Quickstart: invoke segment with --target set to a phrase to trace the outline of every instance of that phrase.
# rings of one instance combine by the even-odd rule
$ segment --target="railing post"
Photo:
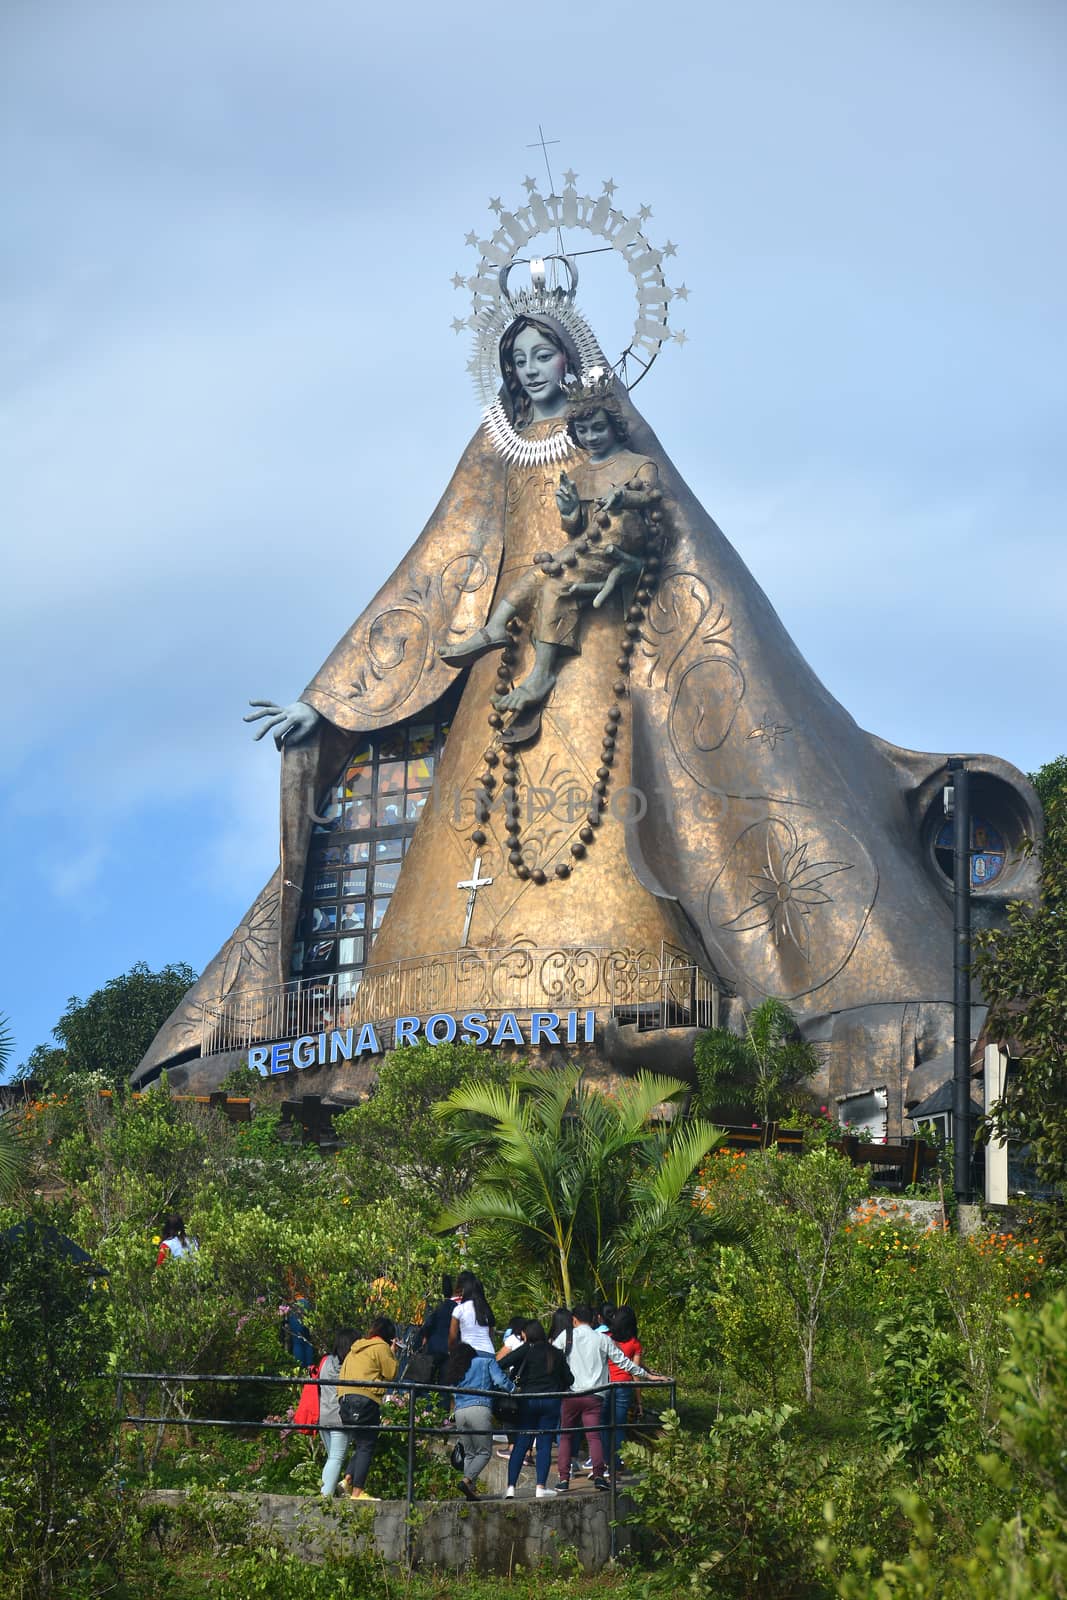
[[[415,1454],[415,1389],[413,1385],[408,1388],[407,1434],[405,1545],[406,1559],[409,1571],[412,1565],[414,1552],[413,1506],[414,1498]]]
[[[617,1469],[617,1415],[614,1394],[609,1387],[607,1398],[609,1409],[609,1439],[610,1457],[608,1465],[609,1469],[609,1555],[612,1562],[616,1559],[618,1552],[617,1527],[616,1527],[618,1507]]]
[[[116,1401],[115,1428],[113,1458],[113,1464],[117,1474],[120,1464],[121,1436],[121,1421],[124,1411],[124,1375],[120,1371],[116,1383]]]

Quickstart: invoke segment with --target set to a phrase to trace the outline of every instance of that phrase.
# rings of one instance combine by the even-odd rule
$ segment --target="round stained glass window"
[[[970,885],[973,890],[981,889],[996,880],[1003,871],[1006,859],[1006,849],[1004,837],[998,829],[980,817],[971,817]],[[934,853],[939,867],[951,879],[954,870],[953,861],[955,834],[955,820],[950,818],[944,821],[934,837]]]

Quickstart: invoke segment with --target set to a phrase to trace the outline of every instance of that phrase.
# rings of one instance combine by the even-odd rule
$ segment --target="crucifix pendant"
[[[476,858],[471,879],[458,882],[457,888],[469,890],[461,946],[466,947],[469,943],[470,930],[477,897],[479,890],[492,884],[494,880],[491,876],[480,877],[482,859],[480,853]]]

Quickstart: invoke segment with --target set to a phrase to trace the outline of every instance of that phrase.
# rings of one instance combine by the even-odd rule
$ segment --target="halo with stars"
[[[631,340],[611,368],[629,391],[645,376],[668,339],[682,346],[687,342],[686,330],[669,328],[669,305],[672,299],[687,300],[689,292],[684,283],[674,290],[667,286],[662,263],[677,253],[671,240],[660,249],[653,248],[644,230],[653,211],[645,204],[632,219],[612,205],[616,186],[612,179],[604,180],[599,198],[577,194],[577,173],[567,170],[562,194],[541,195],[535,178],[525,178],[526,202],[514,211],[506,209],[498,196],[489,201],[498,223],[491,237],[481,240],[473,230],[466,235],[466,243],[479,251],[479,264],[472,275],[454,274],[453,287],[471,291],[471,315],[451,321],[456,334],[473,329],[476,344],[467,368],[478,382],[487,426],[496,448],[516,460],[530,453],[508,420],[502,431],[498,399],[499,369],[495,367],[496,345],[519,297],[509,295],[507,288],[509,270],[532,239],[554,232],[561,246],[558,259],[573,268],[572,258],[563,252],[563,229],[588,232],[621,255],[633,280],[637,305]],[[570,295],[550,290],[568,304],[571,316],[580,321],[573,305],[574,271]],[[604,363],[590,332],[589,360]]]

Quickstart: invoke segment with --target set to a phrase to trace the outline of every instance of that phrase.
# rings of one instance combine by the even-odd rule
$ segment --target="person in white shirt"
[[[567,1359],[573,1379],[570,1394],[562,1401],[561,1432],[557,1456],[560,1490],[568,1490],[574,1438],[583,1427],[589,1442],[594,1485],[606,1491],[609,1487],[601,1433],[602,1397],[610,1388],[609,1359],[631,1376],[650,1378],[654,1381],[668,1381],[631,1362],[609,1336],[593,1328],[594,1314],[589,1305],[579,1304],[573,1308],[574,1325]],[[563,1331],[553,1342],[559,1350],[566,1348],[567,1333]]]
[[[449,1330],[448,1347],[451,1353],[461,1343],[467,1344],[477,1352],[495,1356],[497,1348],[493,1313],[487,1302],[481,1282],[470,1271],[463,1271],[458,1275],[455,1286],[460,1298],[454,1310]]]

